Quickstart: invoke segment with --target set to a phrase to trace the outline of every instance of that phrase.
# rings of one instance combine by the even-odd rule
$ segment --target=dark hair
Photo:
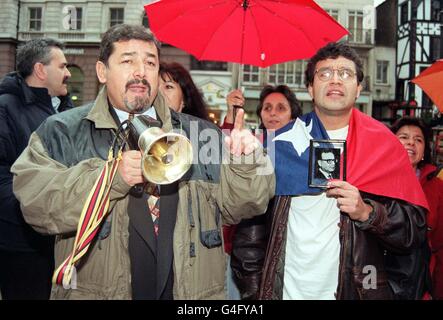
[[[259,118],[261,122],[260,127],[263,128],[261,116],[261,112],[263,107],[263,103],[267,96],[273,93],[280,93],[285,96],[289,103],[291,110],[291,119],[295,119],[302,114],[301,108],[297,99],[294,93],[288,86],[284,85],[273,86],[271,85],[266,85],[262,90],[260,94],[259,103],[256,110],[256,113]]]
[[[323,154],[328,153],[332,153],[334,156],[335,160],[339,160],[340,158],[340,151],[342,150],[335,148],[315,148],[315,155],[317,160],[323,160],[322,157]]]
[[[417,127],[421,130],[424,137],[424,146],[425,144],[424,153],[424,159],[420,161],[417,165],[418,168],[420,168],[426,164],[431,164],[432,162],[430,143],[430,132],[428,128],[421,119],[413,117],[406,116],[399,119],[391,126],[391,130],[395,135],[403,126],[413,126]]]
[[[348,45],[344,43],[340,42],[331,42],[322,48],[318,50],[316,54],[309,60],[307,67],[305,71],[305,82],[306,88],[313,84],[316,68],[317,63],[324,60],[331,59],[336,59],[341,56],[354,62],[356,67],[357,80],[359,84],[363,81],[364,76],[363,69],[363,64],[356,51]]]
[[[134,25],[123,24],[119,24],[109,28],[104,34],[100,46],[99,61],[103,62],[106,65],[108,65],[108,61],[114,50],[114,42],[133,40],[132,39],[145,41],[154,43],[158,51],[158,55],[160,59],[160,51],[161,45],[152,32],[148,29],[142,26]]]
[[[48,38],[40,38],[31,40],[19,46],[17,50],[16,59],[16,69],[21,76],[25,78],[32,74],[35,63],[41,63],[44,65],[48,65],[52,59],[51,50],[53,48],[58,48],[62,50],[64,49],[64,45],[60,42],[56,40]]]
[[[202,94],[196,86],[188,70],[184,68],[181,64],[175,62],[169,63],[162,62],[160,65],[160,77],[165,81],[167,81],[169,76],[174,82],[178,83],[183,93],[183,97],[184,107],[182,111],[184,113],[192,115],[202,119],[208,120],[207,108],[202,96]]]

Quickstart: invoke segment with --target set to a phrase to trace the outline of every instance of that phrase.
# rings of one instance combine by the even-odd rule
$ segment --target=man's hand
[[[127,184],[131,186],[141,183],[144,181],[141,167],[141,163],[142,155],[140,151],[134,150],[129,150],[131,151],[126,151],[122,153],[122,159],[119,164],[118,171],[120,175]]]
[[[364,202],[362,198],[358,189],[354,186],[345,181],[336,180],[328,181],[328,188],[326,192],[327,197],[333,197],[337,199],[337,206],[342,212],[347,213],[352,220],[356,220],[362,222],[366,221],[369,217],[370,212],[372,211],[372,207]]]
[[[228,111],[226,117],[226,122],[232,124],[234,121],[234,106],[243,107],[245,103],[245,99],[240,89],[237,89],[230,92],[227,97],[226,100],[228,107]]]
[[[251,153],[258,148],[259,144],[258,140],[254,137],[250,131],[243,128],[244,110],[239,108],[235,119],[234,128],[231,132],[230,136],[225,137],[225,141],[226,145],[230,152],[236,156],[240,156],[243,154],[247,155]]]

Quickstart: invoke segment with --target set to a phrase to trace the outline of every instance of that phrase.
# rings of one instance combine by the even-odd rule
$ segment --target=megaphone
[[[133,149],[138,148],[142,153],[142,171],[145,178],[150,182],[161,185],[169,184],[178,180],[188,171],[192,164],[193,154],[191,142],[187,137],[181,134],[171,132],[166,134],[160,127],[160,122],[145,115],[141,115],[133,118],[128,124],[129,132],[128,142]]]

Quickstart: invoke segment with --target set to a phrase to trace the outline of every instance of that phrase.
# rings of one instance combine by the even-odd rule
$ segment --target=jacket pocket
[[[198,187],[196,193],[197,209],[198,207],[199,231],[200,241],[202,245],[209,249],[221,246],[222,245],[221,230],[221,213],[219,209],[217,204],[210,198],[204,197],[205,193],[201,191],[202,187]]]
[[[356,287],[357,292],[360,300],[389,300],[393,299],[393,293],[389,285],[386,271],[380,269],[374,266],[367,266],[367,268],[353,267],[353,276]]]

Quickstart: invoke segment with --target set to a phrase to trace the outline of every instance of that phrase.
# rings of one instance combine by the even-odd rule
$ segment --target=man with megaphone
[[[49,118],[32,135],[28,146],[12,168],[14,175],[14,191],[21,204],[25,220],[40,233],[57,235],[55,253],[57,270],[53,276],[52,299],[222,299],[226,297],[224,288],[226,264],[222,243],[221,228],[223,223],[233,224],[264,212],[274,192],[274,175],[272,170],[262,170],[273,166],[259,144],[249,131],[243,129],[243,111],[238,112],[234,129],[229,137],[224,137],[216,126],[206,121],[169,110],[158,93],[160,44],[147,28],[122,24],[112,27],[103,35],[96,70],[99,81],[104,85],[94,103]]]

